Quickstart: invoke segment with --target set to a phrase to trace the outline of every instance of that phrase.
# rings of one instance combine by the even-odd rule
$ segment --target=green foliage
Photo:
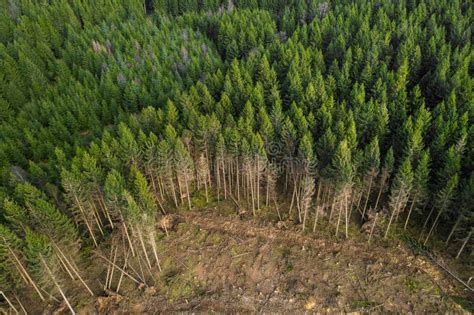
[[[78,237],[76,228],[70,219],[52,204],[46,200],[46,196],[30,184],[19,184],[16,188],[16,193],[23,202],[28,210],[29,221],[26,221],[36,232],[46,234],[50,239],[59,244],[63,244],[68,247],[70,251],[78,251],[77,247]]]
[[[339,188],[343,187],[352,183],[354,169],[353,168],[351,152],[345,139],[339,143],[331,163],[331,169],[332,177],[334,180],[334,184]]]
[[[7,292],[11,290],[15,290],[22,285],[21,280],[18,276],[17,263],[14,259],[12,253],[16,253],[20,250],[23,245],[23,243],[19,237],[5,225],[0,224],[0,284],[3,290]]]
[[[113,0],[99,3],[92,1],[3,1],[0,12],[0,219],[5,228],[22,237],[28,234],[25,253],[38,277],[44,277],[38,257],[44,256],[53,269],[56,264],[49,254],[53,243],[79,250],[81,241],[96,234],[106,240],[119,222],[153,226],[158,209],[192,204],[191,195],[202,206],[231,194],[246,206],[268,206],[274,197],[291,200],[291,183],[298,183],[302,174],[315,183],[329,184],[329,191],[345,191],[352,207],[355,195],[368,193],[360,199],[367,207],[386,208],[391,205],[401,212],[409,201],[426,206],[417,219],[426,217],[433,206],[445,226],[453,226],[452,235],[463,235],[472,225],[474,146],[472,74],[472,13],[466,1],[358,1],[356,5],[341,1],[168,0],[126,1]],[[299,199],[300,189],[295,189],[295,199]],[[421,227],[423,220],[412,225]]]

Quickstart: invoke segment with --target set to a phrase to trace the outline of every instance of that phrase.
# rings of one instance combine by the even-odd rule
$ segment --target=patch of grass
[[[199,288],[199,284],[194,282],[194,273],[190,270],[185,272],[175,267],[169,267],[161,273],[160,279],[162,283],[163,290],[170,301],[174,301],[180,299],[187,298],[195,294],[202,294]]]
[[[371,307],[375,305],[375,303],[371,301],[367,300],[356,300],[352,302],[352,304],[353,306],[359,309],[366,309]]]
[[[209,202],[206,201],[206,195],[204,190],[201,190],[194,192],[191,197],[191,201],[193,208],[203,208],[211,206],[212,201],[213,201],[209,191],[208,192],[208,196]]]
[[[291,261],[290,262],[291,249],[288,247],[284,245],[280,247],[279,248],[279,253],[284,262],[284,271],[287,272],[291,272],[294,268],[294,267]]]
[[[196,243],[200,244],[205,243],[207,238],[209,234],[207,230],[200,229],[198,228],[196,236]]]
[[[236,210],[236,207],[229,197],[227,200],[223,200],[223,195],[219,203],[216,203],[216,208],[219,213],[234,217],[238,216],[238,214]]]
[[[259,219],[266,221],[277,222],[279,219],[276,209],[274,206],[261,206],[259,211],[258,214]]]
[[[235,244],[230,247],[229,252],[229,253],[232,258],[232,260],[231,265],[236,268],[242,268],[245,263],[246,259],[248,256],[248,252],[245,252],[244,249],[239,247],[239,246]]]
[[[283,245],[279,248],[281,257],[284,259],[287,259],[290,255],[291,251],[288,247]]]
[[[163,271],[160,278],[161,278],[162,282],[167,286],[171,285],[179,274],[180,273],[179,269],[171,267],[170,269],[164,270]]]
[[[419,287],[418,281],[415,280],[417,279],[409,278],[405,281],[405,284],[408,289],[411,293],[415,293],[419,291],[420,289],[420,285]]]
[[[464,309],[469,312],[469,313],[474,314],[474,300],[459,296],[450,296],[450,297],[453,301],[459,305]]]
[[[239,251],[237,246],[236,245],[232,245],[230,249],[230,255],[233,257],[237,256],[238,254],[239,256]]]
[[[207,244],[216,245],[220,244],[223,240],[223,237],[218,233],[213,233],[207,237],[206,242]]]
[[[192,230],[190,229],[194,226],[193,225],[187,222],[183,221],[184,222],[178,222],[180,223],[176,225],[176,229],[179,233],[180,234],[188,230]]]
[[[421,284],[418,280],[412,277],[407,277],[405,284],[408,289],[411,293],[415,293],[420,291],[422,289],[422,285]]]

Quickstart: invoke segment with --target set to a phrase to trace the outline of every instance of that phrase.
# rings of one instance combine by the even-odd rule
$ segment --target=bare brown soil
[[[288,224],[276,224],[230,215],[218,215],[215,211],[207,210],[180,214],[177,226],[162,235],[159,242],[163,271],[155,275],[155,282],[138,290],[136,285],[128,284],[119,295],[98,298],[82,308],[82,313],[154,313],[201,312],[236,313],[312,312],[333,313],[337,312],[400,313],[468,313],[453,301],[452,296],[470,297],[463,288],[425,257],[414,255],[400,240],[378,241],[369,245],[365,240],[355,237],[344,241],[316,233],[302,234],[301,227]]]

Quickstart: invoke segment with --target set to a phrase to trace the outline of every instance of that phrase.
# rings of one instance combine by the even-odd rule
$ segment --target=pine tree
[[[446,244],[448,244],[454,235],[463,233],[467,234],[471,233],[470,228],[471,222],[473,222],[474,211],[473,210],[474,205],[472,202],[472,192],[474,188],[474,172],[471,172],[469,177],[463,181],[462,181],[460,193],[458,197],[460,203],[459,211],[456,212],[457,217],[455,222],[446,240]]]
[[[411,196],[411,204],[409,210],[404,227],[405,230],[407,226],[412,212],[417,203],[424,203],[429,194],[428,189],[428,183],[430,172],[429,165],[430,157],[429,152],[423,151],[417,164],[414,174],[412,191]]]
[[[374,208],[374,209],[378,209],[379,202],[382,194],[387,187],[387,183],[390,177],[393,170],[394,162],[394,153],[392,148],[390,148],[385,155],[384,164],[381,170],[379,178],[379,190]]]
[[[413,180],[413,173],[411,163],[409,159],[406,159],[401,165],[398,170],[395,176],[390,190],[390,194],[389,209],[391,213],[386,232],[384,237],[386,238],[389,232],[392,223],[394,218],[399,216],[400,212],[404,209],[408,201],[410,192],[412,188]]]
[[[460,154],[459,149],[452,146],[447,153],[443,167],[438,174],[439,178],[439,189],[435,197],[433,208],[437,208],[438,212],[424,242],[425,246],[438,223],[441,216],[443,214],[448,210],[453,201],[459,182],[460,160]]]
[[[44,287],[54,295],[59,293],[72,313],[75,313],[69,301],[64,292],[64,277],[60,276],[60,267],[58,258],[53,253],[53,249],[51,244],[45,236],[35,233],[31,231],[27,231],[25,240],[26,242],[26,246],[25,251],[28,263],[28,271],[32,274],[32,278],[36,280],[40,287]]]
[[[312,202],[312,198],[314,193],[315,187],[314,173],[315,165],[316,160],[313,151],[313,143],[312,138],[308,132],[303,137],[299,145],[298,151],[299,159],[299,170],[302,174],[300,182],[300,197],[298,198],[300,201],[300,206],[298,207],[303,216],[303,221],[302,219],[303,226],[302,228],[304,233],[308,212]]]
[[[41,291],[37,282],[33,279],[31,274],[26,267],[26,263],[21,250],[24,245],[21,239],[6,226],[0,224],[0,256],[1,260],[0,267],[0,284],[4,292],[14,292],[18,290],[24,290],[26,286],[34,290],[41,300],[45,300],[44,294]]]
[[[349,201],[351,197],[351,192],[353,181],[354,171],[354,167],[352,163],[352,156],[347,140],[342,140],[338,145],[334,156],[331,162],[331,171],[336,194],[335,197],[335,202],[337,202],[339,210],[339,214],[336,229],[336,237],[338,234],[340,221],[342,216],[342,210],[345,214],[346,230],[345,234],[348,238],[349,210]]]
[[[378,137],[375,137],[367,146],[364,152],[363,171],[364,177],[364,181],[367,182],[367,189],[366,196],[362,213],[362,220],[364,218],[372,191],[373,183],[379,171],[380,163],[380,154]]]
[[[187,199],[188,208],[191,209],[192,207],[190,193],[191,195],[190,185],[193,179],[194,169],[194,165],[189,152],[188,151],[180,140],[177,140],[173,151],[175,167],[179,192],[181,200]]]
[[[67,248],[70,255],[74,256],[79,250],[79,241],[76,228],[69,218],[62,213],[52,204],[45,200],[47,198],[40,191],[31,185],[26,183],[24,184],[19,184],[16,188],[16,193],[23,200],[31,218],[32,225],[37,232],[47,235],[51,241],[64,248]]]
[[[80,174],[73,174],[72,172],[62,169],[61,175],[62,185],[66,193],[65,196],[69,203],[74,214],[76,222],[81,222],[86,225],[87,230],[93,242],[96,247],[98,246],[98,238],[97,234],[100,226],[97,222],[97,218],[93,212],[92,209],[86,206],[87,202],[84,197],[84,186],[79,179]]]
[[[134,194],[144,212],[151,214],[149,215],[153,215],[156,213],[157,207],[154,200],[153,196],[149,188],[148,183],[144,175],[140,172],[136,166],[132,166],[130,171],[130,175],[131,185],[133,189]]]

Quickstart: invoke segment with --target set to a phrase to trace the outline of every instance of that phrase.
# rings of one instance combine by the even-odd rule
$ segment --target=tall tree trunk
[[[226,201],[227,197],[227,190],[226,177],[225,164],[223,159],[222,162],[222,166],[223,178],[224,194],[224,198]]]
[[[279,221],[282,221],[282,218],[280,214],[279,208],[277,203],[276,198],[274,198],[274,202],[278,217],[279,217]]]
[[[80,203],[74,191],[73,194],[73,195],[75,199],[76,203],[79,208],[82,215],[84,219],[84,221],[91,237],[96,248],[98,245],[93,231],[90,225],[90,223],[83,208]]]
[[[45,299],[36,283],[33,280],[19,259],[13,251],[8,244],[7,245],[5,239],[4,241],[6,246],[8,250],[17,264],[17,269],[23,276],[27,278],[28,281],[33,287],[43,302]]]
[[[368,241],[368,243],[370,243],[373,233],[376,223],[378,216],[379,213],[377,212],[375,216],[374,220],[370,233]]]
[[[114,266],[116,263],[117,256],[118,246],[116,246],[114,251],[113,260],[112,259],[113,263],[111,269],[109,280],[108,287],[109,289],[112,285],[114,272],[115,272],[115,268]]]
[[[445,242],[446,244],[446,246],[449,242],[451,238],[454,234],[454,233],[462,219],[462,214],[460,214],[457,219],[455,223],[448,236],[448,237]]]
[[[61,269],[66,272],[71,279],[71,280],[75,280],[75,278],[71,271],[69,267],[64,260],[63,257],[56,252],[56,255],[59,260]]]
[[[15,299],[20,306],[25,315],[29,314],[28,313],[23,305],[19,299],[16,295],[14,295]]]
[[[219,203],[220,199],[220,184],[221,186],[220,182],[221,178],[220,180],[219,163],[219,161],[217,161],[216,165],[217,163],[215,170],[216,168],[216,173],[217,189],[217,200]]]
[[[345,210],[345,219],[346,223],[345,230],[346,238],[348,238],[348,228],[349,222],[348,209],[347,192],[345,192],[345,197],[344,195],[345,201],[344,200]]]
[[[460,256],[462,252],[463,251],[465,246],[469,240],[472,234],[473,230],[472,228],[471,230],[463,243],[462,247],[460,249],[455,258],[458,259]]]
[[[164,185],[165,185],[161,176],[158,176],[158,186],[161,200],[165,200]]]
[[[380,200],[381,195],[385,187],[386,177],[383,173],[382,175],[381,182],[381,186],[379,190],[378,194],[374,208],[376,211]]]
[[[305,229],[308,210],[311,204],[311,200],[314,192],[314,181],[313,179],[305,178],[303,182],[304,183],[304,187],[302,188],[303,192],[302,191],[301,201],[303,213],[303,233]]]
[[[227,184],[228,188],[227,188],[232,194],[234,187],[233,189],[234,182],[233,184],[234,178],[234,172],[233,161],[231,160],[230,162],[226,163],[225,164],[225,160],[223,160],[224,166],[227,170],[226,174],[228,179],[227,180]]]
[[[129,253],[130,253],[127,249],[127,252],[125,253],[124,254],[124,264],[122,269],[121,272],[117,285],[116,290],[117,293],[119,293],[120,288],[123,278],[124,274],[124,270],[126,269],[128,261]],[[124,249],[124,253],[126,251]]]
[[[188,180],[188,176],[186,172],[185,172],[184,176],[185,182],[186,193],[188,202],[188,207],[190,211],[192,207],[191,201],[189,187]],[[207,198],[207,188],[206,190],[206,200]]]
[[[411,214],[415,204],[417,200],[417,193],[415,193],[413,197],[412,203],[411,203],[408,215],[406,219],[405,225],[404,226],[404,230],[406,230]]]
[[[146,284],[143,282],[141,282],[134,277],[124,269],[119,266],[115,264],[114,263],[114,267],[121,271],[125,275],[131,279],[131,280],[140,285],[141,283]],[[108,263],[111,264],[113,264],[113,262],[106,258],[106,257],[99,253],[97,253],[97,255]]]
[[[182,206],[184,203],[183,193],[181,181],[178,175],[178,173],[176,173],[177,184],[178,186],[179,198]]]
[[[302,217],[301,200],[301,187],[295,187],[296,191],[296,203],[298,214],[298,222],[301,223],[302,223]],[[296,181],[295,184],[296,186]]]
[[[175,187],[172,175],[170,175],[169,178],[170,185],[172,197],[176,207],[180,206],[178,204],[178,203],[176,195]]]
[[[267,180],[266,191],[265,206],[268,207],[269,203],[269,193],[270,185],[269,180],[269,176],[267,173]]]
[[[330,223],[332,219],[333,214],[336,202],[336,192],[334,191],[332,195],[331,208],[330,209],[329,219],[328,222]],[[331,199],[329,199],[327,200],[331,200]],[[330,198],[330,196],[328,197]]]
[[[362,219],[364,219],[365,213],[367,208],[368,202],[370,198],[371,191],[373,178],[372,174],[371,173],[369,181],[369,185],[366,199],[364,205],[362,216]]]
[[[46,269],[48,274],[50,275],[51,279],[63,298],[66,304],[70,310],[73,315],[75,315],[75,312],[64,293],[60,286],[57,282],[53,274],[42,256],[41,254],[40,257],[40,258],[43,264]]]
[[[445,209],[447,204],[448,197],[446,196],[443,201],[439,211],[431,228],[423,244],[426,245],[435,227],[436,226],[441,215]]]
[[[136,229],[139,239],[140,245],[141,243],[142,250],[144,254],[147,264],[149,268],[149,270],[152,270],[151,262],[150,261],[145,244],[143,240],[143,239],[140,228],[138,227],[136,227]]]
[[[160,272],[162,271],[159,258],[158,257],[156,246],[156,243],[155,238],[153,233],[149,233],[149,241],[152,248],[153,252],[158,268]]]
[[[316,206],[319,206],[319,202],[321,189],[322,183],[320,182],[319,181],[318,186],[316,201],[315,202]]]
[[[343,209],[341,202],[342,204],[342,201],[339,195],[338,198],[338,209],[339,209],[338,213],[338,217],[336,229],[336,238],[338,235],[339,229],[342,213],[342,207]]]
[[[255,188],[256,192],[256,198],[257,210],[260,210],[260,173],[260,158],[261,157],[257,156],[256,167],[257,176],[256,181],[256,186]]]
[[[210,187],[211,185],[211,159],[209,155],[209,152],[207,142],[206,144],[206,153],[207,171],[207,175],[206,173],[207,180],[205,180],[205,182],[207,181]]]
[[[426,227],[434,211],[434,209],[435,205],[433,204],[430,210],[430,212],[428,216],[425,221],[421,231],[420,236],[418,240],[420,242],[424,233]]]
[[[94,210],[93,212],[95,215],[96,216],[99,229],[102,235],[104,235],[102,230],[104,226],[104,225],[102,221],[102,217],[100,214],[99,210],[96,205],[96,201],[97,199],[93,197],[89,201],[90,205],[93,209]],[[101,212],[104,213],[103,209]],[[100,206],[100,202],[98,202],[99,204]]]
[[[134,247],[129,234],[128,231],[128,229],[124,221],[122,216],[122,223],[124,232],[128,242],[130,248],[132,253],[132,256],[135,257],[135,252]]]
[[[13,309],[16,314],[20,313],[18,311],[11,302],[8,298],[4,293],[4,292],[0,290],[0,295],[3,296],[3,297],[11,309]]]
[[[107,266],[106,281],[105,279],[104,288],[103,286],[104,291],[107,290],[109,285],[109,281],[111,270],[112,265],[109,263]],[[112,259],[112,255],[114,248],[113,243],[110,250],[110,255],[109,259]]]
[[[318,205],[316,205],[315,208],[316,209],[315,212],[315,218],[313,226],[313,233],[315,233],[318,220],[319,214],[320,209]]]
[[[80,275],[78,271],[76,266],[70,261],[60,248],[60,247],[53,243],[59,253],[63,258],[65,261],[69,266],[73,273],[77,276],[80,281],[91,295],[91,296],[95,296],[93,292]]]
[[[237,184],[236,182],[237,194],[237,200],[240,201],[240,191],[239,174],[239,163],[238,158],[237,156],[236,163],[236,176]]]
[[[104,236],[104,233],[102,227],[103,225],[100,216],[93,200],[89,200],[88,203],[89,203],[89,207],[92,208],[92,214],[96,223],[98,228],[101,235]]]
[[[208,190],[208,183],[205,179],[204,183],[205,191],[206,203],[209,203]]]
[[[251,174],[251,167],[250,164],[248,168],[249,170],[249,174],[248,174],[250,185],[251,200],[252,208],[253,215],[256,216],[255,207],[255,200],[254,191],[253,178],[253,174]]]
[[[401,193],[401,191],[399,191],[397,195],[397,197],[394,208],[391,215],[384,237],[385,239],[388,235],[388,233],[392,223],[394,217],[397,211],[399,201]]]
[[[99,204],[103,210],[104,213],[111,226],[112,230],[114,227],[114,225],[109,211],[107,207],[101,191],[100,191],[97,193],[98,195]]]
[[[296,191],[296,187],[294,184],[293,189],[292,197],[289,209],[289,215],[291,215],[292,209],[294,202]]]
[[[443,208],[442,210],[441,208],[437,215],[429,232],[423,244],[424,245],[426,245],[433,231],[437,224],[440,217],[443,212]]]
[[[159,193],[157,186],[156,179],[153,173],[150,170],[149,175],[152,186],[153,194],[154,199],[159,206],[164,215],[166,215],[166,212],[162,204],[158,195]]]

